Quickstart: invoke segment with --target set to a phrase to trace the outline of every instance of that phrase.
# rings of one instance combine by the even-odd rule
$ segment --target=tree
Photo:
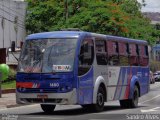
[[[143,39],[148,40],[150,44],[153,44],[155,40],[155,36],[152,35],[155,34],[155,30],[151,24],[150,26],[150,20],[144,17],[140,11],[142,5],[135,0],[86,0],[88,1],[82,0],[45,0],[45,2],[42,0],[37,0],[35,1],[31,0],[27,0],[28,2],[28,9],[26,23],[26,27],[28,31],[28,33],[40,32],[44,31],[59,30],[63,28],[78,28],[82,30],[112,35],[122,36],[139,39]]]

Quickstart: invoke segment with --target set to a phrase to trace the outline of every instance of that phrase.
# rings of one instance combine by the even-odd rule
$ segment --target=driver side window
[[[79,67],[78,72],[79,76],[83,75],[88,72],[91,67],[93,63],[94,57],[94,47],[93,40],[91,38],[88,38],[84,39],[84,40],[81,45],[79,59]]]

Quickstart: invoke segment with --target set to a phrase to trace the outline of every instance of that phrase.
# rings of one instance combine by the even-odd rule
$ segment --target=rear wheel
[[[56,105],[45,104],[41,104],[41,106],[42,110],[46,113],[52,113],[54,110],[56,106]]]
[[[138,87],[136,86],[135,86],[132,99],[122,100],[120,100],[120,104],[122,108],[136,108],[138,105],[139,91]]]
[[[129,108],[129,100],[128,99],[126,100],[122,100],[118,101],[120,102],[120,106],[123,108]]]
[[[138,103],[139,95],[139,90],[137,86],[135,86],[133,96],[134,97],[130,100],[131,108],[135,108],[138,107]]]

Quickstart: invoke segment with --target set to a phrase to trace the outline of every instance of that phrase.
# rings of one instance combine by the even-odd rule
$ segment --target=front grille
[[[62,101],[62,99],[45,99],[31,98],[26,98],[22,100],[26,100],[27,102],[34,103],[61,103]]]
[[[19,92],[24,93],[56,93],[58,90],[58,88],[49,88],[51,89],[44,88],[38,89],[40,88],[26,88],[22,90],[17,89]]]

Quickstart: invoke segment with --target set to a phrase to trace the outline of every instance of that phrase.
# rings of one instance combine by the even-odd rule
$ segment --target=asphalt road
[[[11,108],[1,109],[0,110],[1,120],[140,120],[138,119],[145,120],[151,120],[149,119],[155,120],[159,120],[160,118],[160,82],[156,82],[155,84],[151,84],[150,88],[151,88],[149,93],[147,95],[143,96],[139,99],[139,107],[134,109],[122,109],[120,106],[118,101],[111,102],[107,102],[105,105],[104,111],[99,113],[92,113],[85,110],[80,107],[81,106],[76,105],[56,106],[55,112],[52,114],[47,114],[43,112],[38,104]]]

